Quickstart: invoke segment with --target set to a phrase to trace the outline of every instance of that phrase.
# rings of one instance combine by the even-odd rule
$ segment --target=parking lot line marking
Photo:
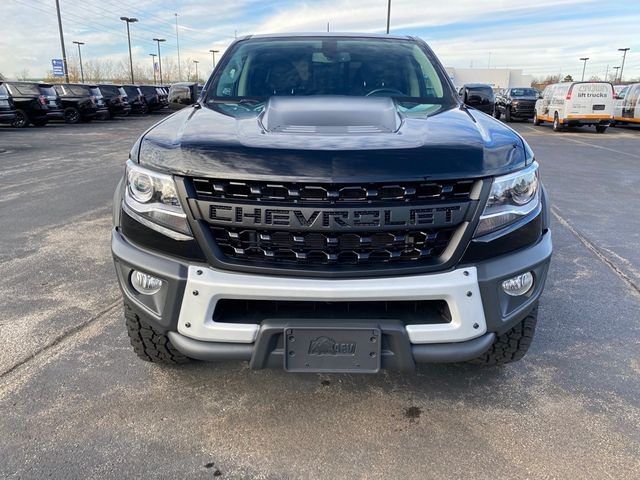
[[[640,159],[640,155],[634,154],[627,152],[618,150],[608,147],[587,142],[573,138],[566,137],[566,140],[585,145],[586,146],[597,148],[610,151],[616,153],[629,156]]]
[[[627,284],[636,295],[640,296],[640,285],[637,284],[633,278],[632,278],[624,272],[612,261],[594,244],[590,241],[580,232],[574,227],[561,215],[556,207],[552,205],[551,209],[552,213],[559,223],[566,228],[590,251],[613,271],[623,282]]]

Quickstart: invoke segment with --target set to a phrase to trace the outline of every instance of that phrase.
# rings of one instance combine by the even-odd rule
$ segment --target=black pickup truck
[[[521,136],[495,119],[465,106],[430,48],[418,37],[338,34],[250,35],[231,44],[195,103],[167,117],[143,134],[133,147],[114,197],[112,249],[118,281],[122,290],[127,331],[137,356],[152,362],[179,363],[194,359],[213,361],[245,360],[254,369],[274,367],[293,372],[378,372],[381,368],[411,370],[416,363],[469,361],[489,366],[520,360],[531,344],[552,250],[547,199],[532,150]]]
[[[520,88],[508,88],[496,95],[495,104],[495,118],[500,119],[503,115],[505,121],[509,122],[513,119],[527,119],[532,118],[535,108],[535,104],[540,95],[536,89],[529,87],[522,87]]]

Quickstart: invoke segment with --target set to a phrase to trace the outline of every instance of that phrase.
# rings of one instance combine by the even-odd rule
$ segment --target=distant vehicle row
[[[24,128],[30,125],[44,126],[51,120],[63,120],[67,123],[74,124],[81,122],[88,122],[94,119],[108,119],[118,116],[125,116],[132,112],[145,114],[168,107],[168,88],[161,86],[139,85],[89,84],[57,84],[9,81],[2,81],[0,85],[0,123],[7,123],[17,128]]]
[[[597,132],[602,133],[611,125],[620,124],[640,124],[640,84],[614,87],[610,82],[589,81],[587,82],[567,82],[548,85],[542,92],[530,87],[510,88],[499,91],[496,95],[489,84],[468,84],[459,88],[458,93],[465,104],[490,115],[498,119],[502,118],[507,122],[518,119],[523,120],[533,119],[533,123],[537,125],[547,122],[552,123],[554,131],[562,131],[565,127],[578,126],[595,126]]]

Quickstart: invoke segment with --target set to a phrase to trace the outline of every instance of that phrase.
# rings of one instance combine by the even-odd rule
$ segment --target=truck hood
[[[349,182],[356,178],[360,181],[414,180],[481,177],[503,174],[526,166],[528,148],[520,136],[507,126],[487,115],[463,108],[455,108],[428,116],[400,108],[389,98],[317,97],[297,97],[268,101],[263,111],[256,112],[247,107],[225,104],[208,107],[199,106],[186,108],[168,117],[145,133],[132,152],[132,157],[150,168],[178,175],[254,180],[275,179],[286,181]]]

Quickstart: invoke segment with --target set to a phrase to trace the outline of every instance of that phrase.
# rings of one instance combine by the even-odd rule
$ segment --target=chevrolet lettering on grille
[[[333,231],[355,231],[376,230],[419,229],[429,227],[455,226],[464,220],[468,209],[468,203],[456,203],[432,205],[406,205],[370,209],[365,207],[325,209],[319,208],[304,208],[256,207],[255,204],[247,205],[199,202],[201,215],[208,223],[217,226],[256,228],[276,228],[280,230]]]

